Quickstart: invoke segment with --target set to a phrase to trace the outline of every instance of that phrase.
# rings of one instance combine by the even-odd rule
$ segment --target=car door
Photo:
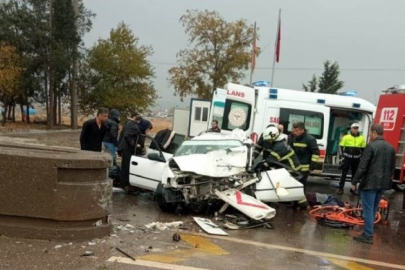
[[[145,136],[145,146],[147,149],[146,154],[142,156],[138,156],[134,155],[131,157],[130,170],[130,184],[133,186],[149,190],[154,191],[156,190],[157,186],[162,180],[163,171],[167,165],[168,160],[172,158],[174,153],[184,140],[185,136],[184,135],[176,134],[172,140],[170,144],[165,151],[161,150],[158,144],[153,138],[149,136]],[[153,141],[156,149],[149,148],[149,146]],[[155,158],[158,156],[160,159]]]
[[[149,148],[150,143],[155,140],[149,136],[145,136],[145,146],[147,149],[146,154],[142,156],[138,156],[134,155],[131,157],[130,168],[130,182],[131,186],[133,186],[153,191],[155,191],[162,178],[163,171],[168,161],[173,155],[168,153],[163,153],[158,146],[157,150]]]

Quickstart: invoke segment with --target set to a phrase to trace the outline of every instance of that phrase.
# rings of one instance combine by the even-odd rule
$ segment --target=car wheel
[[[405,182],[401,184],[399,183],[393,183],[393,186],[394,190],[398,191],[402,191],[402,193],[405,189]]]
[[[162,183],[159,183],[156,190],[155,195],[156,193],[156,200],[159,207],[163,212],[175,212],[175,211],[179,205],[179,203],[171,203],[167,202],[164,195],[165,189]]]

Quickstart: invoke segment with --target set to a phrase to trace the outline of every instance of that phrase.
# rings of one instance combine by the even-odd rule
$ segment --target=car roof
[[[239,139],[232,134],[216,133],[212,132],[208,132],[192,138],[191,140],[193,141],[202,140],[236,140],[240,141],[240,139]]]

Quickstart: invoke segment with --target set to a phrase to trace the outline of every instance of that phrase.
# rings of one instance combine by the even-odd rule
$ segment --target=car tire
[[[405,191],[405,182],[401,184],[399,183],[393,183],[393,189],[397,191],[403,191],[401,192]]]
[[[155,195],[156,193],[156,201],[160,209],[164,212],[175,212],[179,205],[179,203],[171,203],[167,202],[164,195],[165,189],[162,183],[159,183],[156,190]]]

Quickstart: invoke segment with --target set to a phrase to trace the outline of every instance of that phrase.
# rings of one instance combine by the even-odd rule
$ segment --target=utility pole
[[[77,88],[78,66],[78,49],[76,46],[75,50],[72,76],[71,93],[71,129],[77,129],[78,127],[78,93]],[[76,31],[78,31],[77,26],[78,28],[78,19],[79,13],[78,0],[72,0],[73,2],[73,7],[75,15],[76,29]]]

